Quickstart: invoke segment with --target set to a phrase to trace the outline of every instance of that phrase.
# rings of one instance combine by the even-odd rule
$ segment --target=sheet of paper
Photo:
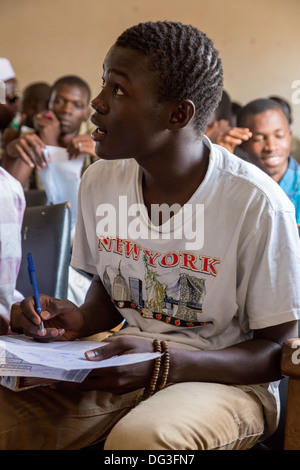
[[[89,369],[67,371],[62,369],[58,369],[37,364],[30,364],[19,357],[0,347],[0,377],[6,377],[8,381],[9,377],[35,377],[75,382],[82,382],[86,377],[90,371]],[[0,383],[2,383],[2,379]]]
[[[81,177],[81,173],[85,156],[80,154],[78,158],[70,160],[66,149],[61,147],[51,146],[46,146],[46,148],[43,152],[48,166],[39,171],[47,196],[49,202],[55,204],[67,201],[71,202],[72,226],[73,226],[76,220],[78,190]]]
[[[76,341],[48,343],[40,343],[22,336],[0,336],[0,350],[8,352],[29,363],[52,368],[61,369],[67,371],[84,370],[125,365],[152,360],[160,355],[157,353],[151,353],[129,354],[117,356],[101,361],[90,361],[85,358],[84,352],[104,345],[104,343],[89,341]]]
[[[35,377],[75,382],[82,382],[91,370],[85,369],[68,371],[51,367],[47,367],[37,364],[31,364],[16,356],[8,352],[9,351],[0,350],[0,377]]]

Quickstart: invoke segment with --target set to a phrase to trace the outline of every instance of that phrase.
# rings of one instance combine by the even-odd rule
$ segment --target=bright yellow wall
[[[300,28],[299,24],[300,12],[300,0],[127,0],[0,0],[0,56],[8,57],[12,62],[18,76],[21,89],[33,81],[44,80],[51,82],[62,75],[72,73],[80,75],[89,82],[94,95],[99,89],[102,63],[105,54],[116,38],[124,29],[141,21],[154,20],[174,20],[194,24],[208,34],[213,40],[223,60],[225,75],[225,87],[233,99],[244,103],[255,98],[275,94],[282,96],[289,100],[293,106],[294,118],[294,133],[300,136],[300,104],[292,103],[293,90],[292,83],[296,80],[300,80]],[[297,95],[299,101],[300,89]]]

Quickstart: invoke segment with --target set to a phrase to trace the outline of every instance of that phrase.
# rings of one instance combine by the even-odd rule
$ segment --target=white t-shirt
[[[251,337],[251,329],[263,328],[296,319],[300,311],[299,286],[300,275],[299,238],[292,204],[278,185],[256,167],[243,161],[205,139],[206,145],[211,145],[210,162],[205,178],[188,203],[176,216],[175,227],[168,227],[167,221],[159,230],[148,233],[150,222],[143,200],[141,186],[142,172],[135,160],[98,161],[84,173],[80,190],[79,208],[72,262],[73,266],[99,275],[115,304],[127,322],[126,335],[132,327],[132,333],[153,336],[159,334],[170,340],[176,336],[176,341],[199,348],[220,349]],[[192,225],[187,221],[193,209],[197,214]],[[120,217],[126,222],[119,224]]]
[[[99,275],[114,303],[126,321],[126,326],[117,334],[165,339],[187,348],[220,349],[253,337],[251,331],[298,319],[300,311],[300,246],[293,205],[276,182],[253,165],[238,158],[205,138],[203,143],[210,148],[209,166],[205,178],[187,204],[172,218],[174,224],[165,223],[155,230],[151,225],[142,197],[142,170],[134,160],[97,161],[83,175],[79,195],[78,214],[72,261],[74,267]]]

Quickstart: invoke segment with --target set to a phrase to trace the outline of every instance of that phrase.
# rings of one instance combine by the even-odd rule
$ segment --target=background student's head
[[[57,80],[52,86],[49,104],[49,109],[53,111],[60,122],[61,131],[61,135],[70,134],[79,130],[82,122],[88,119],[89,115],[90,89],[87,83],[79,77],[75,76],[66,76]]]
[[[21,106],[22,124],[30,128],[34,128],[34,123],[33,119],[36,114],[48,109],[49,100],[50,98],[51,88],[49,84],[42,82],[35,82],[27,86],[23,91],[21,99]]]
[[[251,162],[260,168],[277,182],[279,182],[287,169],[290,150],[292,133],[290,129],[289,120],[283,109],[276,101],[268,99],[257,99],[249,103],[240,110],[237,119],[237,126],[247,128],[252,132],[252,137],[241,145],[242,149],[246,152]]]

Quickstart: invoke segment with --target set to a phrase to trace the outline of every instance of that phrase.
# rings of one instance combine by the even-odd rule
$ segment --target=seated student
[[[42,82],[34,82],[27,86],[23,91],[21,98],[21,111],[22,125],[29,129],[34,130],[34,117],[35,115],[48,109],[49,103],[51,96],[51,87],[48,83]]]
[[[277,101],[270,99],[257,99],[242,107],[237,117],[237,124],[239,127],[233,128],[219,137],[218,144],[223,146],[232,152],[237,153],[237,149],[242,151],[246,156],[247,160],[257,166],[275,180],[294,204],[297,223],[300,223],[300,166],[296,160],[290,155],[292,133],[290,127],[289,115],[283,110],[281,105]]]
[[[249,103],[241,109],[238,115],[237,122],[238,126],[242,128],[248,128],[252,134],[252,137],[242,142],[240,146],[246,153],[250,162],[256,165],[276,181],[294,204],[297,223],[300,223],[300,166],[290,154],[292,134],[287,116],[276,101],[267,99],[258,99]]]
[[[49,103],[51,88],[47,83],[41,82],[37,82],[29,85],[22,91],[20,102],[20,124],[15,128],[11,126],[7,128],[3,134],[3,148],[11,141],[22,135],[23,136],[28,133],[32,134],[35,132],[33,119],[35,115],[42,111],[47,110]]]
[[[91,138],[90,134],[85,133],[81,135],[80,130],[83,123],[88,119],[89,113],[90,89],[86,82],[80,78],[75,76],[66,76],[57,80],[52,87],[51,95],[49,103],[49,109],[42,112],[37,115],[35,121],[35,126],[36,132],[32,134],[22,136],[10,142],[5,148],[3,156],[3,166],[24,185],[25,185],[34,168],[40,169],[46,165],[42,150],[47,145],[59,146],[67,148],[70,158],[75,158],[80,154],[86,154],[97,158],[94,152],[94,144]]]
[[[285,99],[281,97],[274,95],[276,96],[270,96],[269,99],[276,101],[281,105],[283,109],[286,114],[289,121],[289,125],[292,126],[293,122],[292,108],[291,107],[290,103]],[[291,145],[291,155],[299,164],[300,162],[300,138],[294,135],[292,136]]]
[[[49,109],[45,109],[31,118],[35,128],[35,133],[26,133],[8,143],[3,156],[3,167],[22,183],[24,187],[28,186],[31,174],[35,168],[40,169],[46,164],[41,150],[48,145],[66,148],[71,158],[76,158],[80,154],[86,154],[83,170],[92,162],[91,158],[98,158],[94,151],[94,143],[87,129],[83,127],[90,114],[89,106],[90,100],[90,89],[87,83],[77,76],[66,76],[57,80],[52,86],[49,103]],[[90,285],[90,279],[70,267],[69,274],[69,287],[68,298],[77,304],[81,304]],[[66,194],[67,199],[77,202],[77,195],[79,183],[79,178],[71,189],[71,193]],[[74,203],[71,208],[72,214],[72,238],[75,218],[76,220],[76,207]],[[42,190],[43,185],[38,173],[34,178],[36,186]],[[28,116],[28,105],[24,109]],[[25,93],[25,104],[27,104],[26,95]],[[63,202],[59,199],[54,202]],[[34,182],[29,186],[33,187]]]
[[[16,290],[16,282],[21,261],[21,228],[25,206],[25,199],[23,190],[19,182],[8,173],[0,166],[0,266],[0,334],[2,335],[7,333],[9,329],[10,317],[10,310],[13,303],[17,300],[15,294],[19,295]]]
[[[276,429],[278,413],[276,401],[282,341],[295,335],[300,306],[299,282],[300,278],[299,241],[292,203],[272,180],[261,171],[210,142],[203,134],[222,94],[223,77],[221,60],[210,39],[195,27],[174,22],[148,22],[131,27],[122,34],[106,55],[103,70],[103,84],[99,94],[92,102],[96,153],[102,158],[86,170],[81,181],[78,215],[72,262],[76,267],[94,273],[94,278],[84,304],[78,308],[70,302],[41,295],[42,315],[46,332],[41,336],[33,299],[29,297],[12,309],[12,329],[43,341],[72,340],[109,330],[125,319],[125,327],[112,335],[104,346],[85,353],[87,360],[95,361],[121,354],[163,351],[163,356],[157,359],[109,369],[94,369],[82,384],[57,384],[56,389],[42,387],[18,393],[0,387],[0,449],[79,449],[105,439],[105,450],[161,450],[246,449]]]
[[[205,131],[205,135],[212,141],[210,142],[216,143],[218,138],[219,134],[226,132],[229,128],[231,124],[232,114],[232,105],[231,100],[227,92],[224,89],[222,95],[220,102],[218,106],[210,120],[207,128]]]

